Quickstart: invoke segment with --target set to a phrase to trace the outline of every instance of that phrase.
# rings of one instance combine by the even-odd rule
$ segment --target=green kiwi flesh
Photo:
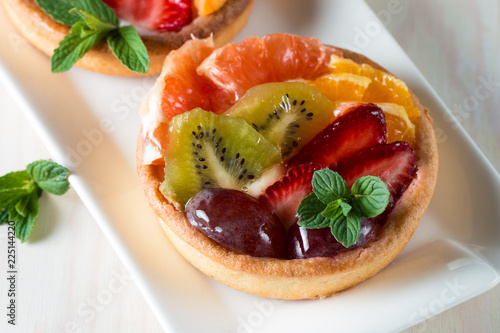
[[[251,126],[279,148],[282,158],[289,158],[325,127],[334,120],[334,103],[316,89],[303,82],[285,82],[283,83],[268,83],[256,86],[248,90],[246,94],[233,106],[225,114],[233,117],[245,119]]]
[[[164,195],[184,205],[189,199],[203,188],[210,187],[216,187],[243,190],[259,177],[260,173],[272,165],[280,162],[281,158],[278,148],[266,139],[244,120],[216,114],[197,108],[177,116],[172,119],[169,126],[170,145],[165,157],[165,179],[160,189]]]

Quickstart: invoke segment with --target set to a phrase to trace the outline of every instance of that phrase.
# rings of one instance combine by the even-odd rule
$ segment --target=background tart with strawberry
[[[404,83],[364,56],[322,44],[317,39],[283,34],[273,34],[217,48],[211,39],[192,40],[166,58],[164,70],[142,106],[143,125],[137,148],[138,173],[151,206],[159,217],[166,235],[181,254],[197,268],[217,280],[234,288],[258,295],[286,299],[296,299],[324,297],[353,286],[371,277],[393,260],[410,239],[430,202],[436,182],[438,163],[436,142],[429,115]]]
[[[52,72],[60,72],[69,69],[73,64],[84,69],[111,75],[131,76],[160,73],[165,56],[172,50],[177,49],[193,37],[202,38],[213,36],[215,45],[220,46],[230,41],[246,24],[253,5],[253,0],[151,0],[143,1],[121,0],[63,0],[59,1],[43,0],[4,0],[3,4],[9,17],[20,33],[35,46],[48,55],[52,56]]]

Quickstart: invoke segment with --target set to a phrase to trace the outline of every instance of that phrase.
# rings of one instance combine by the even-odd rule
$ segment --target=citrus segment
[[[165,73],[161,105],[163,113],[168,121],[174,116],[198,107],[219,113],[225,110],[220,110],[220,104],[224,104],[227,100],[227,94],[205,77],[197,76],[196,69],[201,62],[214,51],[213,39],[193,39],[184,44],[181,48],[170,53],[165,61],[163,73]]]
[[[211,14],[221,8],[226,2],[226,0],[194,0],[193,3],[195,7],[198,16],[205,16]]]
[[[256,85],[263,83],[276,81],[273,71],[268,59],[268,54],[263,40],[257,37],[251,37],[240,43],[232,43],[216,50],[204,61],[197,67],[197,74],[205,78],[209,79],[219,87],[231,94],[234,102],[244,95],[248,89]]]
[[[413,146],[415,139],[415,126],[409,119],[404,107],[400,105],[395,104],[391,103],[378,103],[377,105],[383,110],[386,116],[387,129],[387,142],[389,143],[397,141],[405,141],[409,143]]]
[[[339,74],[330,74],[322,76],[312,81],[308,82],[308,84],[317,89],[332,101],[343,100],[358,101],[362,101],[363,96],[371,81],[368,77],[345,73],[341,73]]]
[[[208,78],[218,86],[232,95],[232,100],[236,101],[244,95],[248,89],[256,85],[272,82],[281,82],[296,79],[313,79],[328,72],[329,56],[342,54],[334,48],[323,46],[318,39],[295,36],[280,33],[268,35],[263,38],[253,37],[244,40],[240,43],[232,43],[214,51],[197,69],[197,73]]]
[[[373,81],[365,91],[362,100],[366,102],[381,103],[391,103],[398,104],[404,107],[409,118],[413,121],[420,115],[419,111],[414,105],[412,101],[411,94],[404,82],[391,75],[378,70],[369,65],[365,64],[360,65],[349,59],[339,57],[333,54],[329,66],[333,73],[350,73],[368,77]]]
[[[274,34],[266,35],[263,39],[269,55],[269,59],[276,78],[279,82],[291,80],[299,78],[306,79],[313,79],[324,73],[328,72],[328,66],[331,53],[342,54],[334,48],[325,47],[317,38],[307,37],[303,37],[287,34],[278,33]]]

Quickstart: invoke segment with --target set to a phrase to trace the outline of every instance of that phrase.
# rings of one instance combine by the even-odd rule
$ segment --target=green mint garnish
[[[305,228],[314,229],[330,227],[333,236],[346,248],[352,246],[359,237],[361,217],[374,217],[382,213],[388,204],[390,193],[385,184],[380,178],[372,176],[359,177],[350,190],[345,180],[338,173],[328,169],[315,171],[312,181],[313,192],[302,200],[297,210],[299,217],[298,224]]]
[[[80,19],[69,13],[69,11],[75,7],[71,5],[66,1],[42,0],[35,0],[36,4],[48,15],[54,20],[62,24],[72,26]]]
[[[145,47],[141,48],[136,46],[140,45],[144,46],[141,39],[136,30],[133,26],[125,26],[109,33],[107,37],[107,42],[114,55],[128,68],[140,73],[144,73],[148,71],[150,61],[148,53]]]
[[[363,217],[375,217],[383,212],[388,204],[389,200],[389,192],[385,183],[377,177],[371,176],[366,176],[355,181],[351,189],[353,196],[353,205],[357,207]]]
[[[140,73],[148,72],[150,62],[147,50],[139,35],[133,26],[126,26],[120,27],[119,19],[111,8],[100,0],[35,0],[39,7],[52,18],[60,23],[72,26],[69,34],[60,42],[51,59],[52,65],[52,72],[57,73],[67,71],[91,49],[105,37],[113,53],[128,69]]]
[[[69,172],[66,168],[54,162],[45,160],[40,160],[32,163],[27,166],[26,170],[8,173],[0,178],[0,224],[4,224],[10,221],[14,221],[16,236],[24,243],[29,237],[37,216],[39,208],[38,201],[44,190],[53,194],[60,195],[66,193],[69,188],[69,181],[68,183]]]
[[[82,21],[78,21],[71,29],[70,33],[59,43],[59,47],[55,50],[51,59],[52,65],[52,73],[58,73],[63,72],[68,70],[106,35],[106,32],[101,32],[90,29],[86,22]]]

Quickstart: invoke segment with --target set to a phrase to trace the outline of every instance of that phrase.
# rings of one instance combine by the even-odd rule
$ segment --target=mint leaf
[[[8,173],[0,178],[0,224],[4,224],[10,221],[14,222],[17,237],[23,242],[27,240],[30,235],[39,210],[38,200],[42,194],[44,189],[54,194],[60,195],[64,193],[68,190],[69,186],[68,178],[69,172],[66,168],[54,162],[45,160],[40,160],[29,164],[26,170]]]
[[[117,28],[117,26],[100,20],[100,19],[93,15],[83,10],[76,8],[72,8],[69,12],[74,15],[80,17],[86,22],[90,29],[97,31],[102,31],[102,32],[111,30]]]
[[[0,208],[0,225],[4,224],[9,222],[9,212],[11,208],[9,207],[4,207]]]
[[[23,217],[26,217],[29,213],[29,208],[30,194],[34,192],[30,192],[29,194],[25,195],[18,200],[14,207],[16,212]]]
[[[340,207],[344,216],[347,216],[351,211],[352,207],[349,203],[342,201],[340,201],[339,204]]]
[[[327,204],[326,208],[325,208],[321,214],[325,217],[330,219],[334,219],[335,218],[340,214],[342,214],[342,210],[339,205],[339,200],[335,200]]]
[[[12,172],[0,177],[0,207],[5,207],[18,200],[19,198],[33,190],[34,186],[35,186],[30,176],[24,169],[23,171]]]
[[[119,59],[121,63],[131,70],[140,73],[145,73],[148,71],[150,63],[149,55],[147,50],[136,30],[133,26],[125,26],[120,28],[116,31],[112,31],[107,38],[107,42],[114,55]]]
[[[44,160],[41,160],[30,163],[26,170],[40,188],[56,195],[61,195],[67,192],[69,188],[69,180],[68,182],[69,173],[68,169],[52,161]]]
[[[317,229],[326,227],[330,225],[330,219],[323,216],[322,213],[325,209],[326,205],[318,199],[313,192],[306,197],[302,200],[298,207],[297,212],[299,216],[298,224],[303,227],[311,229],[312,228]]]
[[[332,220],[331,227],[331,231],[336,240],[342,244],[343,246],[347,248],[353,245],[359,237],[360,229],[360,225],[361,217],[357,214],[349,214],[346,216],[340,213],[337,218]]]
[[[26,207],[25,210],[26,214],[24,216],[17,211],[17,209],[10,209],[9,214],[9,221],[15,221],[15,229],[16,237],[20,239],[23,243],[29,238],[38,213],[39,208],[38,201],[39,196],[38,191],[33,191],[21,199],[26,202],[22,205]]]
[[[312,180],[313,192],[302,200],[297,210],[299,217],[298,225],[309,229],[330,227],[332,235],[345,247],[351,247],[359,237],[361,217],[375,217],[384,211],[388,203],[390,194],[385,184],[380,178],[369,176],[358,178],[350,190],[345,180],[338,173],[328,169],[323,169],[314,172]]]
[[[52,72],[56,73],[63,72],[68,70],[106,35],[106,32],[102,32],[91,30],[85,21],[78,21],[72,28],[69,34],[59,43],[59,47],[55,50],[51,59],[52,65]]]
[[[81,18],[76,17],[68,12],[73,8],[73,6],[64,1],[44,0],[35,0],[36,4],[48,15],[53,19],[58,22],[65,25],[72,26],[77,22],[81,20]]]
[[[327,204],[332,201],[343,198],[349,198],[351,193],[350,190],[345,181],[338,173],[328,169],[323,169],[314,172],[312,181],[313,191],[316,195],[323,203]]]
[[[110,7],[100,0],[62,0],[63,2],[68,4],[72,7],[80,9],[96,17],[100,20],[104,22],[109,23],[115,26],[119,26],[119,21],[114,11]]]
[[[374,217],[382,213],[385,209],[389,201],[390,193],[385,183],[380,178],[372,176],[365,176],[356,180],[351,189],[353,196],[353,203],[364,217]]]

